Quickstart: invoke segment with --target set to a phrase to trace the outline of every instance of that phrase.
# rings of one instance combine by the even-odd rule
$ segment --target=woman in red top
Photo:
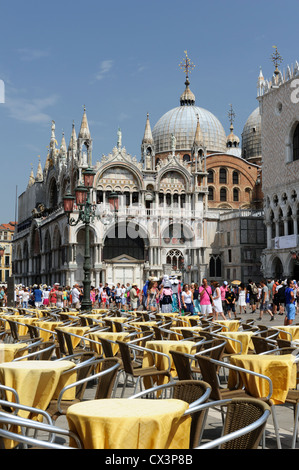
[[[50,305],[51,307],[55,307],[57,302],[57,290],[55,285],[54,285],[50,292],[49,299]]]

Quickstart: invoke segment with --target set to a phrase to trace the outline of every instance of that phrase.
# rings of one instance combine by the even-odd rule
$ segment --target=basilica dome
[[[154,127],[152,132],[156,154],[163,152],[171,151],[171,135],[173,134],[176,139],[176,150],[181,151],[190,151],[193,146],[198,119],[204,141],[204,146],[208,152],[225,152],[226,148],[226,142],[227,138],[223,127],[219,120],[210,112],[203,108],[195,106],[195,97],[189,88],[189,80],[185,82],[186,88],[180,99],[181,106],[172,109],[164,114],[158,121]]]
[[[256,162],[261,159],[261,116],[259,106],[250,114],[244,126],[242,134],[242,157],[250,161]]]
[[[176,150],[183,150],[190,151],[193,145],[197,124],[197,117],[198,115],[201,130],[203,135],[205,148],[210,152],[225,152],[226,146],[226,135],[223,127],[218,119],[210,112],[203,108],[192,105],[190,106],[180,106],[173,109],[164,114],[157,122],[153,129],[153,136],[156,154],[171,150],[171,135],[174,134],[176,138]]]

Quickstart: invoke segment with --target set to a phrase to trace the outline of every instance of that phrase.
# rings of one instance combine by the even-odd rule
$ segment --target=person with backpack
[[[284,311],[285,297],[285,287],[286,287],[282,280],[279,280],[279,282],[276,288],[275,299],[276,304],[278,312],[279,315],[283,315]]]
[[[258,293],[258,289],[255,283],[250,279],[249,278],[249,283],[247,287],[247,290],[249,294],[249,303],[251,307],[251,312],[252,314],[255,313],[256,309],[257,297]]]

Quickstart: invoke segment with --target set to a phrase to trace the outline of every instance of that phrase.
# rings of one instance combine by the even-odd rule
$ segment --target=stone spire
[[[37,171],[35,179],[35,181],[40,182],[44,181],[43,180],[43,172],[41,164],[40,156],[38,156],[39,160]]]
[[[153,140],[151,128],[149,118],[149,113],[147,113],[147,117],[145,129],[144,136],[142,142],[142,144],[151,144],[151,146],[154,142]]]
[[[197,125],[195,134],[194,143],[197,146],[203,146],[204,144],[204,140],[202,132],[199,121],[199,117],[197,113]]]
[[[82,119],[80,131],[78,137],[82,139],[90,139],[90,133],[87,118],[85,104],[84,106],[84,111]]]
[[[70,140],[68,149],[69,151],[73,151],[73,149],[76,153],[77,147],[77,138],[75,129],[75,125],[73,121],[72,127],[72,131]]]
[[[28,186],[27,186],[28,188],[32,186],[33,186],[34,182],[35,184],[35,179],[32,165],[31,163],[31,171],[29,179]]]

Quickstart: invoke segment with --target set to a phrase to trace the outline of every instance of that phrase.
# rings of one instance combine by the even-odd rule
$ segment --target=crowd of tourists
[[[108,308],[112,306],[116,306],[125,311],[139,309],[153,311],[158,309],[161,313],[179,312],[183,314],[194,314],[213,315],[214,319],[222,318],[229,319],[248,313],[259,313],[258,320],[262,320],[264,314],[270,315],[271,322],[278,315],[286,315],[285,324],[292,323],[299,308],[299,281],[288,279],[283,281],[275,279],[262,280],[256,283],[251,280],[246,284],[239,282],[229,284],[226,280],[220,284],[216,281],[209,281],[205,277],[201,284],[193,283],[189,284],[181,282],[177,277],[164,275],[161,279],[150,277],[143,286],[139,286],[135,283],[118,284],[110,286],[102,283],[97,287],[91,286],[90,299],[92,303],[92,308]],[[83,295],[83,288],[78,284],[71,286],[62,286],[57,282],[53,286],[41,285],[35,285],[27,287],[21,285],[16,286],[15,295],[16,306],[25,308],[47,306],[60,308],[67,307],[80,308]],[[5,306],[6,292],[4,286],[0,290],[0,302]]]

